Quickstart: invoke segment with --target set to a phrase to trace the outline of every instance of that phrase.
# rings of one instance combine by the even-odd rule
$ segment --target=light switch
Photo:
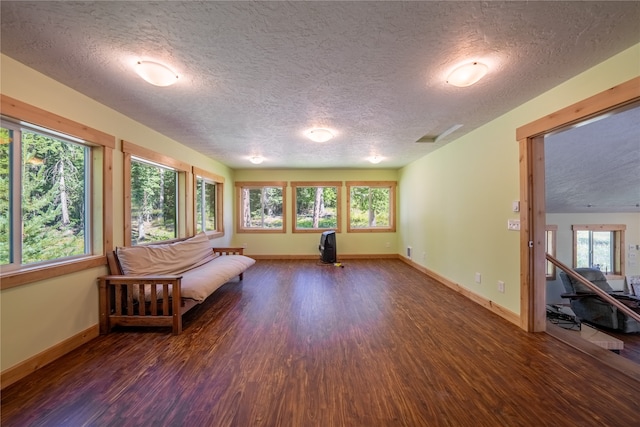
[[[518,201],[513,201],[512,204],[512,211],[515,212],[520,212],[520,202]]]

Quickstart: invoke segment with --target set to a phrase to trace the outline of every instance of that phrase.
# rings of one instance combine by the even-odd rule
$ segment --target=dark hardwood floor
[[[259,261],[246,272],[242,283],[228,283],[186,317],[183,335],[172,336],[167,329],[123,331],[100,337],[2,391],[1,426],[459,426],[640,426],[640,383],[604,365],[547,334],[529,334],[397,260],[349,260],[343,268],[319,265],[313,261]]]
[[[620,340],[624,342],[624,348],[618,352],[620,356],[633,362],[640,365],[640,333],[625,333],[600,327],[595,325],[591,325],[587,324],[587,325],[604,333]],[[548,314],[547,319],[553,324],[569,331],[573,331],[577,335],[579,335],[580,327],[580,322],[574,318],[576,317],[570,318],[567,315],[562,318]]]
[[[631,334],[605,330],[604,332],[624,342],[624,349],[619,352],[621,356],[634,362],[640,365],[640,333],[633,333]]]

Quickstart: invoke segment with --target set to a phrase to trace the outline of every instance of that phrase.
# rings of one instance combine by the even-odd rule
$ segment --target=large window
[[[185,202],[179,198],[178,188],[186,188],[186,173],[191,171],[191,166],[127,142],[123,140],[123,151],[125,155],[125,200],[130,200],[125,205],[125,245],[129,246],[171,240],[183,235],[179,230],[187,230],[183,215],[179,214],[181,206],[184,210]]]
[[[80,143],[73,137],[56,134],[24,125],[3,121],[1,129],[0,159],[0,244],[0,263],[5,264],[25,265],[88,254],[92,252],[90,235],[91,231],[88,215],[91,211],[88,180],[90,176],[90,148]]]
[[[348,213],[348,232],[394,232],[396,227],[395,222],[395,194],[396,182],[388,181],[383,182],[347,182]]]
[[[624,274],[624,232],[627,226],[623,225],[592,224],[594,225],[572,225],[573,230],[574,268],[586,267],[599,269],[609,278],[623,278]]]
[[[292,182],[293,205],[295,214],[295,219],[293,227],[293,232],[315,232],[319,230],[326,230],[331,229],[340,232],[340,204],[342,182]]]
[[[284,233],[286,229],[284,209],[286,205],[286,183],[282,182],[236,182],[238,207],[237,232],[271,232]]]
[[[223,188],[224,178],[194,167],[193,167],[195,195],[194,222],[196,226],[196,232],[205,232],[210,236],[222,235],[224,231],[223,228],[222,214]]]
[[[145,160],[133,157],[131,161],[131,241],[132,245],[143,243],[171,240],[177,237],[177,173],[174,169],[146,162]]]
[[[54,277],[105,264],[104,252],[112,248],[106,236],[112,233],[111,213],[112,208],[110,187],[112,150],[115,144],[114,137],[9,97],[1,95],[2,117],[0,127],[0,284],[4,289],[40,280],[45,277]]]

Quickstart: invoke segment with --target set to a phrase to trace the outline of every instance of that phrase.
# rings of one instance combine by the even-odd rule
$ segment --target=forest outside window
[[[237,231],[242,232],[279,233],[284,233],[286,229],[284,209],[286,205],[286,183],[282,182],[237,182],[236,185],[238,206]]]
[[[319,230],[334,230],[340,233],[340,206],[342,182],[292,182],[293,206],[295,214],[295,219],[293,227],[293,232],[316,232]]]
[[[131,244],[149,243],[174,239],[178,236],[177,231],[177,189],[178,175],[176,170],[134,157],[131,160]]]
[[[396,227],[395,222],[395,197],[396,181],[385,181],[383,182],[346,182],[347,186],[348,208],[347,212],[348,216],[347,222],[348,228],[347,232],[395,232]]]
[[[223,235],[224,231],[222,217],[223,186],[224,182],[224,178],[200,169],[193,167],[195,194],[194,222],[196,226],[196,232],[204,232],[211,237],[218,237]]]
[[[181,194],[186,194],[187,175],[191,173],[191,165],[136,145],[126,141],[122,141],[122,149],[125,154],[124,161],[124,199],[130,203],[125,203],[125,246],[131,246],[172,240],[186,234],[186,223],[185,219],[186,199],[184,195],[179,199]],[[178,190],[182,189],[184,193]]]
[[[573,233],[574,268],[581,268],[585,267],[598,269],[602,271],[608,279],[620,279],[624,278],[624,233],[627,227],[623,224],[592,224],[588,225],[572,225]]]
[[[3,120],[0,132],[0,264],[17,267],[75,258],[92,254],[91,201],[91,146],[76,138],[25,124]]]

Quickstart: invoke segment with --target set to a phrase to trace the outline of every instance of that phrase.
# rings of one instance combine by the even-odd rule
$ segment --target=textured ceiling
[[[554,2],[362,1],[340,2],[180,2],[106,1],[88,2],[4,1],[0,2],[1,21],[0,46],[3,53],[108,106],[233,168],[398,168],[438,148],[640,41],[640,2]],[[181,77],[175,86],[160,88],[146,84],[133,72],[132,65],[139,59],[159,60],[174,68]],[[444,83],[447,75],[455,66],[476,59],[490,66],[489,74],[476,85],[457,89]],[[326,143],[312,143],[302,133],[312,125],[334,129],[337,137]],[[437,135],[456,124],[464,125],[437,143],[414,143],[425,135]],[[263,164],[255,167],[247,160],[256,154],[266,158]],[[377,165],[369,164],[365,158],[376,154],[384,159]]]
[[[596,121],[588,121],[575,127],[545,137],[545,172],[547,213],[604,212],[640,212],[640,104],[617,111],[613,114],[604,116]]]

